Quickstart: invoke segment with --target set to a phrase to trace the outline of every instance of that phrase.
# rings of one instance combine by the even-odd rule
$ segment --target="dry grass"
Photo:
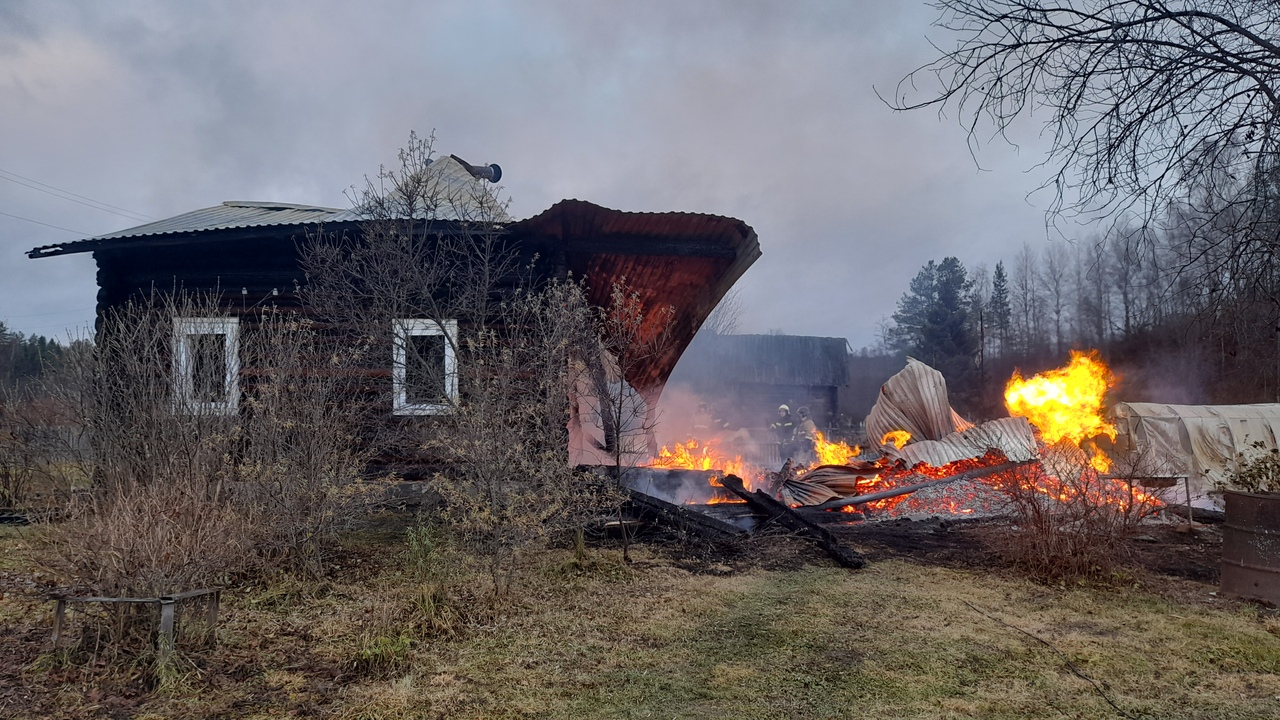
[[[389,534],[354,545],[332,583],[317,585],[291,581],[230,595],[219,649],[193,659],[188,675],[167,694],[142,697],[130,711],[140,717],[330,717],[370,720],[421,718],[495,718],[848,717],[961,718],[1114,717],[1114,713],[1088,684],[1071,674],[1053,651],[974,612],[971,605],[1053,643],[1133,716],[1169,718],[1252,718],[1280,716],[1280,622],[1273,613],[1209,596],[1212,587],[1188,583],[1178,601],[1136,589],[1048,588],[1016,578],[888,561],[855,573],[823,565],[778,572],[750,568],[727,576],[696,574],[643,547],[629,569],[608,553],[593,552],[591,563],[575,562],[568,551],[541,554],[517,603],[499,612],[477,613],[463,595],[452,595],[459,614],[473,620],[457,634],[433,632],[422,616],[420,576],[401,567],[402,536]],[[83,677],[28,669],[20,671],[44,705],[29,715],[98,716],[108,704]],[[42,619],[35,608],[8,596],[0,604],[5,630],[20,630]]]

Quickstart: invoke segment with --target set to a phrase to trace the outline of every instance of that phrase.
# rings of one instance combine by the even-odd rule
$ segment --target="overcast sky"
[[[437,133],[437,150],[478,163],[499,162],[516,218],[534,215],[566,197],[629,211],[690,211],[738,217],[757,230],[764,255],[740,282],[746,331],[847,337],[855,349],[875,342],[877,320],[890,314],[911,278],[926,261],[954,254],[969,266],[1012,258],[1024,242],[1043,248],[1045,195],[1026,196],[1041,183],[1034,133],[1018,149],[998,142],[980,150],[976,166],[959,124],[934,112],[894,113],[874,95],[934,56],[928,40],[951,41],[932,27],[933,10],[910,0],[600,2],[596,0],[486,2],[275,0],[197,2],[2,0],[0,9],[0,316],[14,330],[58,336],[92,321],[96,292],[93,261],[87,254],[28,261],[24,252],[35,246],[95,235],[231,200],[262,200],[347,207],[343,191],[394,158],[411,130]],[[132,217],[102,211],[27,187],[37,183],[127,210]]]

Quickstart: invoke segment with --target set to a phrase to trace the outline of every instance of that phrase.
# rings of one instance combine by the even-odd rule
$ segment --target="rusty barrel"
[[[1220,588],[1225,593],[1280,605],[1280,494],[1260,494],[1226,490],[1224,494],[1226,506],[1221,563]]]

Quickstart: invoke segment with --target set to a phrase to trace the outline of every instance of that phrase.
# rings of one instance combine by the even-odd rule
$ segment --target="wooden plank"
[[[1038,460],[1003,463],[999,465],[977,468],[954,475],[849,498],[840,498],[809,507],[808,510],[837,510],[847,507],[914,493],[922,489],[983,477],[1035,464]]]
[[[723,486],[752,506],[789,529],[807,536],[841,565],[851,569],[862,569],[867,563],[866,558],[859,552],[841,545],[830,531],[804,518],[790,508],[761,491],[747,492],[741,479],[729,473],[721,481]]]
[[[744,536],[747,531],[727,521],[678,505],[668,502],[633,489],[628,489],[632,502],[637,506],[657,516],[667,523],[680,529],[702,535],[716,536],[727,539]]]

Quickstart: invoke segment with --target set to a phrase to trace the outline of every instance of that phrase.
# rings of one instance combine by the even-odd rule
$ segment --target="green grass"
[[[320,592],[308,592],[294,580],[285,586],[226,595],[220,647],[201,660],[203,670],[185,681],[193,690],[185,697],[153,695],[137,711],[155,717],[244,717],[323,716],[377,720],[420,718],[1099,718],[1117,716],[1090,685],[1071,673],[1058,653],[973,609],[1052,642],[1129,714],[1150,718],[1280,718],[1280,620],[1273,614],[1209,596],[1210,586],[1187,584],[1176,598],[1129,588],[1050,588],[1013,577],[889,561],[856,573],[824,565],[786,571],[751,570],[726,576],[696,575],[640,547],[635,566],[627,568],[611,553],[592,552],[587,563],[566,551],[539,556],[519,594],[501,612],[447,634],[430,632],[420,615],[422,580],[398,559],[405,549],[393,543],[370,549],[360,570],[340,573]],[[59,695],[74,710],[83,693],[71,687]],[[450,601],[464,615],[470,602],[464,592]]]

